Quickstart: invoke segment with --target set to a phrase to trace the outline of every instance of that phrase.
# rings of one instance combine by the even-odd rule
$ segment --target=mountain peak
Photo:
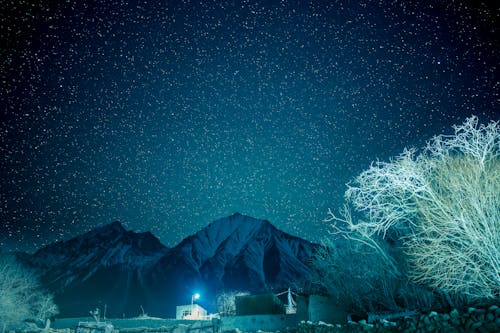
[[[194,270],[202,270],[209,265],[226,265],[230,261],[237,261],[239,256],[245,253],[258,252],[257,256],[251,253],[250,257],[257,258],[254,264],[258,266],[253,270],[257,271],[261,270],[260,264],[263,260],[262,256],[274,243],[286,244],[286,247],[294,247],[296,243],[306,244],[307,251],[307,255],[299,254],[300,258],[310,255],[312,248],[315,246],[309,242],[288,234],[278,229],[268,221],[251,217],[238,213],[234,214],[214,221],[197,233],[186,238],[178,245],[172,249],[171,255],[176,254],[179,258],[181,257],[192,266]],[[294,252],[293,256],[298,255],[297,249],[291,249],[287,252]]]
[[[227,239],[236,237],[242,240],[249,237],[260,229],[264,223],[269,222],[238,213],[236,213],[230,216],[221,218],[214,221],[204,228],[192,236],[199,239],[205,239],[210,242],[210,247],[208,243],[204,245],[207,249],[214,246],[218,247],[221,243]]]
[[[251,224],[255,226],[259,226],[263,223],[269,223],[269,221],[255,218],[247,215],[242,214],[238,212],[235,212],[235,213],[229,216],[220,218],[214,221],[207,226],[208,227],[215,224],[229,224],[229,223],[238,225],[241,224]]]
[[[115,221],[110,223],[94,229],[93,231],[96,232],[113,232],[122,233],[126,232],[126,230],[123,226],[121,222],[117,221]]]
[[[155,276],[176,276],[176,284],[210,285],[210,289],[217,290],[245,290],[253,292],[262,292],[272,286],[281,288],[294,283],[299,284],[311,277],[312,271],[308,265],[317,245],[310,242],[288,234],[278,229],[267,220],[258,219],[238,213],[214,221],[201,230],[185,239],[158,262],[155,268]],[[178,273],[181,266],[183,270],[183,275]]]

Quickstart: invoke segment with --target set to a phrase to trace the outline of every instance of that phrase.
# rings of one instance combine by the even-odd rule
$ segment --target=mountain
[[[176,305],[189,304],[193,293],[200,292],[203,296],[199,304],[213,311],[215,307],[214,299],[219,292],[236,290],[256,293],[274,289],[279,290],[293,286],[298,286],[309,281],[312,275],[310,260],[318,245],[280,231],[269,222],[237,214],[217,220],[170,249],[161,244],[159,240],[149,232],[141,233],[126,231],[118,221],[66,241],[55,243],[41,249],[32,255],[24,255],[23,259],[40,272],[42,284],[55,294],[56,303],[60,306],[62,316],[85,316],[93,308],[107,306],[109,316],[134,316],[140,314],[140,305],[152,316],[174,317]]]
[[[121,304],[115,310],[125,311],[129,304],[144,300],[139,291],[144,288],[144,277],[154,264],[168,252],[168,248],[149,232],[141,233],[126,231],[119,222],[114,222],[66,241],[54,243],[39,250],[32,255],[23,255],[22,259],[40,273],[42,285],[55,294],[55,301],[60,306],[61,314],[66,316],[87,315],[89,310],[102,305]]]
[[[206,299],[214,299],[218,292],[235,290],[256,293],[274,289],[280,290],[287,287],[301,285],[311,279],[312,275],[310,260],[318,245],[280,231],[267,221],[256,219],[236,213],[231,216],[217,220],[195,234],[188,237],[175,247],[154,266],[149,284],[156,286],[156,291],[166,302],[172,294],[171,285],[177,286],[175,290],[179,293],[178,299],[188,303],[193,291],[201,291]],[[210,309],[215,304],[203,304]]]
[[[31,258],[30,262],[40,269],[47,270],[46,278],[50,278],[46,281],[56,287],[63,288],[71,284],[74,279],[84,281],[101,268],[123,265],[133,268],[142,268],[153,264],[166,254],[168,250],[158,239],[149,232],[141,233],[126,231],[119,222],[114,222],[64,242],[59,242],[51,244],[37,251]]]
[[[267,221],[256,219],[236,213],[229,217],[217,220],[195,234],[185,239],[177,246],[170,251],[168,256],[164,256],[154,268],[160,272],[166,273],[175,268],[179,260],[200,278],[218,289],[222,288],[253,291],[264,290],[267,286],[282,285],[292,282],[298,278],[309,278],[311,273],[307,262],[311,256],[315,247],[311,243],[280,231]]]

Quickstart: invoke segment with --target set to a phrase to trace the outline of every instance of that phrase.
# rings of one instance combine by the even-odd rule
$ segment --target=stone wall
[[[206,333],[240,331],[244,332],[269,331],[282,331],[287,328],[294,329],[298,326],[299,321],[296,315],[250,315],[248,316],[233,316],[223,317],[219,320],[215,319],[211,321],[201,320],[200,321],[192,320],[154,319],[110,319],[111,322],[120,333]],[[57,320],[53,323],[52,328],[57,329],[69,329],[74,330],[79,321],[85,321],[89,318],[69,318]]]
[[[146,327],[151,328],[175,326],[179,325],[192,326],[190,325],[202,326],[211,325],[211,321],[205,320],[183,320],[169,319],[151,318],[147,319],[127,318],[125,319],[111,319],[107,320],[110,321],[116,329],[120,329],[142,327]],[[92,321],[92,318],[87,317],[83,318],[58,318],[52,323],[51,327],[55,329],[59,329],[68,328],[73,329],[77,326],[80,321]]]
[[[237,331],[248,332],[264,331],[268,332],[285,330],[287,328],[296,328],[298,324],[297,316],[293,315],[251,315],[249,316],[230,316],[221,318],[220,327],[221,332]]]
[[[115,332],[124,333],[208,333],[214,333],[214,325],[212,321],[206,320],[185,320],[163,319],[111,319],[110,322],[114,325]],[[79,321],[88,321],[88,318],[68,318],[64,319],[58,319],[50,326],[58,332],[62,330],[68,333],[73,333]]]
[[[348,313],[340,306],[336,303],[330,298],[322,296],[316,295],[311,295],[309,298],[308,311],[308,315],[309,321],[316,322],[322,321],[323,322],[338,324],[343,324],[347,323]]]
[[[236,316],[259,315],[270,315],[285,314],[285,310],[283,304],[278,297],[273,294],[261,294],[257,295],[253,295],[235,296]]]
[[[432,312],[428,314],[415,316],[407,318],[402,318],[396,321],[390,321],[382,320],[375,323],[368,323],[364,320],[357,322],[352,322],[345,324],[335,324],[335,325],[323,323],[303,322],[299,323],[296,333],[354,333],[361,332],[384,333],[429,333],[433,332],[474,333],[489,333],[500,332],[500,308],[494,305],[488,308],[470,308],[460,311],[455,309],[448,313],[440,313]]]

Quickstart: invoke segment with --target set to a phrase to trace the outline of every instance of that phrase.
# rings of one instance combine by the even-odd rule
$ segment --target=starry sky
[[[37,1],[5,0],[0,3],[0,109],[0,248],[29,251],[54,241],[65,239],[118,219],[129,229],[140,231],[150,230],[169,247],[216,219],[237,212],[268,220],[286,232],[317,242],[328,230],[324,220],[328,208],[341,208],[346,183],[378,159],[386,160],[410,146],[420,147],[435,134],[452,133],[452,125],[462,123],[466,117],[477,115],[482,123],[499,119],[498,72],[499,59],[498,6],[480,1],[364,1],[211,1],[43,0]]]

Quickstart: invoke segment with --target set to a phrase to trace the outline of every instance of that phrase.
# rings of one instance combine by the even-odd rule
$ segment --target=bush
[[[337,239],[334,241],[326,238],[312,260],[315,268],[317,281],[337,304],[341,304],[344,310],[361,316],[369,312],[388,310],[398,311],[401,307],[395,302],[400,278],[400,273],[384,260],[375,249],[361,242],[350,240]],[[389,249],[383,242],[379,242],[379,248],[388,253]]]

